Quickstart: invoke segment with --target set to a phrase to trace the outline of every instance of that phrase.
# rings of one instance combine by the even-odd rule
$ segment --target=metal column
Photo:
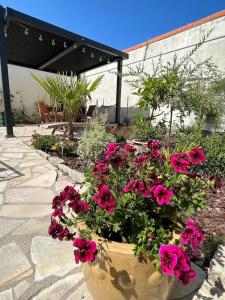
[[[116,106],[115,121],[118,125],[120,122],[120,116],[121,100],[121,96],[122,80],[122,64],[123,64],[122,60],[118,60],[117,65],[117,81],[116,98]]]
[[[0,64],[1,70],[2,87],[4,103],[4,107],[6,126],[6,136],[9,137],[13,137],[13,124],[11,108],[11,101],[10,97],[9,80],[8,74],[7,55],[6,45],[5,28],[5,21],[4,23],[5,15],[5,10],[1,5],[0,8],[0,60],[1,66]]]

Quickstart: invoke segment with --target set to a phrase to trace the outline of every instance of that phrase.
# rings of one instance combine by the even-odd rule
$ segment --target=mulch
[[[216,237],[220,236],[224,236],[225,238],[225,178],[223,179],[222,180],[222,187],[216,191],[208,191],[207,196],[207,208],[202,211],[197,213],[196,217],[202,226],[205,232]]]

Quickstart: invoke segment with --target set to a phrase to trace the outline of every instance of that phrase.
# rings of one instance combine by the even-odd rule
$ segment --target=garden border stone
[[[27,145],[31,147],[33,149],[41,156],[45,158],[50,163],[59,170],[63,172],[66,176],[67,174],[73,182],[76,183],[80,184],[84,182],[84,177],[85,179],[84,173],[78,171],[70,168],[66,165],[64,164],[64,160],[60,158],[52,156],[41,150],[36,149],[32,147],[28,142]]]

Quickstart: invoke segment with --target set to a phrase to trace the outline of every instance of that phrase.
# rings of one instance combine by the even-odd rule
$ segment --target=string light
[[[107,63],[108,64],[110,64],[110,60],[108,58]]]
[[[86,48],[84,46],[82,49],[82,53],[85,53],[86,52]]]
[[[52,39],[52,46],[55,46],[55,41],[56,40]]]
[[[94,58],[94,53],[92,51],[91,56],[91,58]]]
[[[67,43],[65,41],[63,46],[65,47],[63,48],[67,48]]]
[[[42,42],[43,40],[43,38],[41,34],[39,36],[39,41]]]
[[[76,41],[74,44],[74,49],[77,49],[78,47],[78,45]]]
[[[102,62],[102,56],[99,57],[99,62]]]
[[[28,28],[25,28],[24,33],[26,35],[30,34],[29,33]]]

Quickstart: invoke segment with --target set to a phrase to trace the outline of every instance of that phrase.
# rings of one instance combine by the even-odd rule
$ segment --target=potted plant
[[[76,264],[82,261],[85,278],[91,294],[95,300],[107,299],[111,300],[134,299],[148,300],[155,299],[167,299],[173,286],[175,276],[182,284],[187,284],[196,277],[190,263],[192,258],[200,253],[200,245],[205,238],[199,224],[192,220],[184,221],[184,214],[191,213],[204,206],[205,200],[205,189],[209,183],[192,171],[192,166],[205,163],[205,156],[202,148],[186,149],[186,151],[170,153],[169,150],[162,150],[159,140],[150,140],[146,146],[145,153],[137,154],[135,148],[128,143],[122,148],[117,143],[108,144],[104,153],[104,158],[96,163],[94,167],[87,171],[86,180],[88,190],[81,195],[73,186],[67,186],[52,202],[53,211],[49,231],[53,238],[73,240],[75,260]]]
[[[79,112],[87,103],[87,101],[91,99],[91,93],[94,92],[101,82],[103,76],[97,77],[93,82],[89,82],[84,78],[77,80],[77,78],[72,72],[69,77],[68,75],[63,73],[59,73],[54,75],[45,77],[45,76],[38,74],[32,74],[32,76],[45,90],[49,95],[52,103],[54,107],[63,106],[65,118],[68,123],[69,135],[72,139],[74,129],[73,124],[76,120]]]

